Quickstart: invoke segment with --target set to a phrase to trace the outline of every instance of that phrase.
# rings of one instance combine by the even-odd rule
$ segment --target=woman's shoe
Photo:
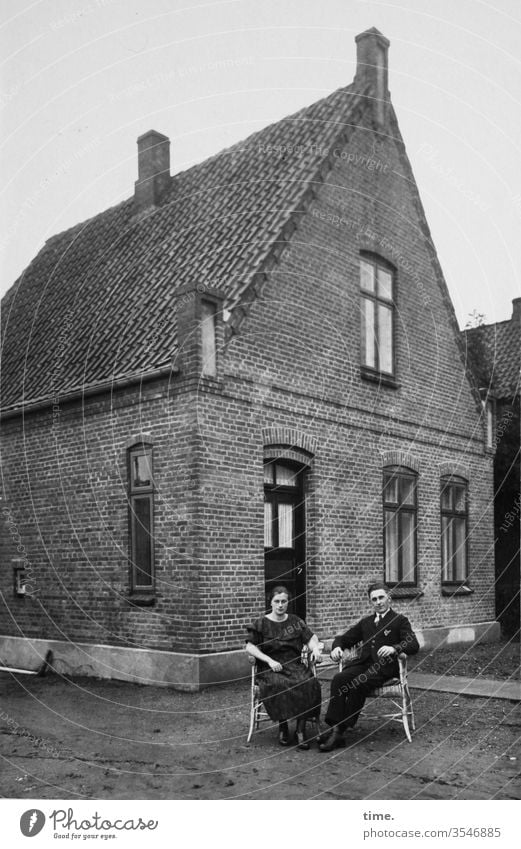
[[[298,731],[296,733],[297,744],[297,748],[301,750],[309,750],[310,746],[308,741],[306,739],[304,732]]]
[[[280,746],[288,746],[289,740],[289,729],[287,723],[279,723],[279,734],[278,738]]]

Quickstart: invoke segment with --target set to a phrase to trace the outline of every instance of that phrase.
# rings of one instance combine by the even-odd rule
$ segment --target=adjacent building
[[[467,348],[469,361],[478,384],[487,421],[487,446],[494,454],[494,524],[496,579],[496,615],[506,637],[519,636],[520,618],[520,525],[521,503],[520,468],[520,438],[521,434],[520,413],[521,369],[521,297],[513,300],[511,319],[501,322],[481,325],[464,331],[464,342]]]

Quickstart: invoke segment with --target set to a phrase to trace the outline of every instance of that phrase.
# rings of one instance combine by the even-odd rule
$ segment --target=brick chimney
[[[370,86],[368,94],[373,100],[373,116],[375,124],[382,129],[385,125],[387,113],[387,107],[390,97],[388,86],[388,49],[391,43],[374,27],[354,37],[357,44],[357,65],[355,83],[360,87]]]
[[[138,179],[135,183],[134,206],[137,214],[157,206],[160,202],[170,183],[170,141],[166,136],[154,130],[150,130],[137,139],[138,151]]]
[[[521,330],[521,297],[512,299],[512,321],[517,323]]]

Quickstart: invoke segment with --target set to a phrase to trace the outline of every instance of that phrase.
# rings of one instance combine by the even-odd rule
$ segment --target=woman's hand
[[[338,646],[332,650],[330,655],[332,660],[336,662],[337,662],[341,659],[343,655],[343,651],[340,646]]]
[[[283,667],[280,663],[274,660],[270,660],[269,663],[270,669],[275,672],[281,672]]]
[[[320,648],[316,648],[311,651],[311,660],[315,662],[316,664],[320,664],[322,661],[322,656]]]

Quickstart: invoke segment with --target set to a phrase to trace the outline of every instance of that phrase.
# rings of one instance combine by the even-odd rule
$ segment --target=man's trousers
[[[353,727],[357,721],[368,694],[386,681],[398,675],[395,664],[385,665],[389,668],[382,668],[382,664],[376,661],[369,663],[354,663],[335,675],[331,683],[331,695],[325,719],[326,723],[332,726],[338,725],[340,731],[344,731],[348,727]]]

